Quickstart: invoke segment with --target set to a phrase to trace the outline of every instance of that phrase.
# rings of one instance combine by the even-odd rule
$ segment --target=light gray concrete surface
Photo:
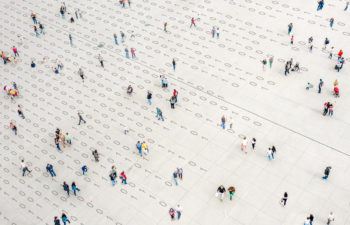
[[[67,11],[72,14],[78,7],[84,16],[73,23],[59,17],[60,2],[52,0],[1,0],[0,49],[11,55],[11,46],[17,46],[20,56],[16,63],[0,64],[0,83],[2,88],[14,81],[18,84],[20,96],[12,101],[2,89],[0,117],[0,224],[34,225],[53,224],[53,218],[65,211],[73,224],[88,225],[106,224],[129,225],[149,225],[178,223],[192,225],[233,225],[300,225],[311,212],[315,217],[314,224],[325,224],[330,210],[335,213],[335,225],[350,225],[350,126],[349,111],[350,107],[348,62],[350,27],[349,23],[350,11],[344,11],[345,1],[326,1],[323,11],[316,12],[316,1],[297,1],[210,0],[199,1],[185,0],[133,0],[130,7],[121,8],[117,1],[108,0],[66,1]],[[342,48],[346,59],[343,69],[338,73],[333,69],[337,59],[328,60],[328,52],[321,50],[325,36],[329,38],[335,54]],[[54,132],[57,127],[73,136],[73,145],[58,152],[54,145]],[[112,165],[116,166],[118,172],[127,171],[128,185],[111,186],[108,175]],[[233,185],[237,190],[232,202],[226,197],[222,203],[215,196],[216,188],[222,184],[226,187]],[[67,197],[61,186],[63,181],[70,183],[74,180],[81,189],[77,196]],[[284,77],[284,63],[291,58],[300,63],[301,71]],[[39,21],[45,25],[46,34],[35,37],[30,12],[35,12]],[[179,203],[183,209],[181,221],[170,221],[168,210]],[[147,141],[151,153],[141,158],[135,147],[136,141]],[[333,117],[322,116],[323,104],[327,100],[335,104]],[[178,167],[183,167],[184,179],[175,187],[171,174]],[[175,109],[171,109],[168,101],[174,88],[179,91],[179,101]],[[25,159],[33,173],[25,177],[21,177],[20,159]],[[272,67],[263,71],[260,61],[270,55],[275,56]],[[290,45],[286,27],[292,21],[294,25],[295,44]],[[113,33],[126,33],[126,41],[116,46],[113,40]],[[276,159],[268,162],[266,152],[271,145],[277,146]],[[124,48],[136,48],[137,59],[125,59]],[[336,99],[332,94],[333,82],[336,78],[339,82],[341,97]],[[44,168],[48,162],[53,165],[58,176],[52,179]],[[58,58],[65,66],[59,76],[52,72]],[[160,87],[159,75],[165,75],[169,81],[169,88],[165,90]],[[248,138],[248,154],[244,154],[239,147],[244,135]],[[221,129],[219,125],[222,114],[226,116],[232,128]],[[162,108],[165,122],[155,120],[155,107]],[[287,206],[282,208],[278,202],[286,190],[289,195]],[[332,170],[328,181],[321,180],[325,167],[331,165]],[[96,148],[101,154],[100,163],[94,162],[90,152]],[[77,111],[82,111],[87,123],[78,127]],[[212,26],[220,27],[220,39],[211,38]],[[307,38],[314,37],[314,49],[311,54],[307,48]],[[153,91],[153,104],[149,106],[146,100],[146,90]],[[22,105],[26,119],[21,119],[16,113],[18,104]],[[17,136],[8,128],[11,120],[19,127]],[[325,82],[322,94],[316,91],[319,78]],[[83,69],[87,78],[83,84],[77,72],[79,68]],[[126,95],[126,88],[130,83],[136,92],[131,96]],[[199,18],[196,28],[189,28],[191,17]],[[89,167],[88,174],[83,177],[79,169],[85,164]],[[256,151],[251,150],[250,141],[253,136],[257,139]],[[105,60],[105,69],[101,68],[97,59],[99,53]],[[171,62],[174,57],[177,62],[176,72],[172,71]],[[335,17],[334,29],[330,29],[328,19]],[[304,90],[308,81],[316,87],[308,91]],[[30,68],[30,59],[35,59],[37,68]],[[163,32],[163,22],[168,22],[168,33]],[[69,43],[68,34],[73,34],[73,47]],[[123,133],[125,126],[131,130],[127,135]]]

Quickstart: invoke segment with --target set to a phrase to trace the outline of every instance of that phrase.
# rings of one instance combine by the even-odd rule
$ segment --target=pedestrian
[[[330,212],[330,213],[327,219],[327,225],[330,225],[333,220],[334,222],[335,218],[333,212]]]
[[[56,215],[54,218],[54,225],[61,225],[60,221]]]
[[[26,172],[30,173],[33,171],[29,170],[29,169],[27,165],[24,161],[24,159],[22,159],[20,164],[21,166],[22,172],[22,176],[25,176]]]
[[[265,67],[267,63],[267,61],[268,60],[264,59],[260,62],[262,62],[263,70],[264,71],[265,71]]]
[[[211,31],[212,37],[213,38],[214,38],[216,34],[216,30],[215,26],[213,26]]]
[[[152,94],[149,90],[147,93],[147,100],[149,105],[153,104],[152,103]]]
[[[71,47],[73,44],[73,39],[71,34],[69,34],[69,39]]]
[[[176,99],[175,96],[171,96],[170,101],[169,99],[171,107],[172,109],[176,109],[175,108]]]
[[[335,87],[338,86],[339,83],[337,79],[333,82],[333,86]]]
[[[156,107],[156,119],[157,117],[159,121],[160,120],[164,121],[164,118],[162,112],[160,108]]]
[[[321,93],[322,89],[324,83],[322,79],[320,79],[318,87],[318,93]]]
[[[99,153],[98,153],[96,148],[93,152],[92,150],[92,154],[95,160],[95,162],[99,162]]]
[[[61,218],[64,225],[66,225],[67,222],[70,223],[70,221],[65,213],[62,213],[62,214]]]
[[[293,27],[293,23],[289,23],[291,24],[288,24],[288,34],[289,36],[292,31]]]
[[[175,97],[175,101],[177,104],[178,100],[178,91],[175,89],[173,89],[173,96]]]
[[[167,32],[167,23],[166,21],[163,25],[163,28],[164,32]]]
[[[129,56],[129,52],[128,48],[125,48],[124,52],[125,50],[125,57],[129,59],[130,57]]]
[[[133,88],[130,84],[127,88],[127,94],[130,95],[133,93]]]
[[[242,140],[241,145],[241,150],[245,152],[247,154],[246,148],[247,146],[247,139],[245,136]]]
[[[180,220],[182,213],[182,207],[178,204],[176,208],[175,209],[177,216],[177,220]]]
[[[70,190],[68,184],[65,182],[64,181],[62,187],[63,185],[63,190],[66,191],[68,196],[70,196]]]
[[[332,46],[329,52],[329,59],[332,59],[334,48],[333,46]]]
[[[217,197],[221,200],[219,201],[223,201],[226,190],[224,186],[222,185],[220,185],[217,190],[216,194],[216,198]]]
[[[132,58],[132,59],[136,58],[136,49],[135,48],[131,48],[130,50]]]
[[[175,71],[176,67],[176,62],[174,58],[172,61],[173,70]]]
[[[99,53],[98,58],[98,59],[100,63],[101,67],[105,68],[104,67],[104,59],[103,58]]]
[[[317,11],[322,10],[324,5],[324,0],[319,0],[318,3]]]
[[[66,132],[65,139],[65,140],[68,145],[72,145],[72,139],[68,132]]]
[[[314,224],[313,223],[314,218],[313,214],[310,214],[308,218],[310,222],[309,221],[310,225]]]
[[[191,22],[190,29],[192,26],[196,27],[195,21],[196,23],[196,21],[194,17],[191,18]]]
[[[35,68],[36,66],[35,62],[33,61],[31,61],[31,68]]]
[[[121,40],[122,43],[125,42],[125,34],[121,31],[120,30]]]
[[[149,153],[149,149],[147,144],[144,140],[141,145],[141,148],[145,155],[147,155]]]
[[[17,49],[14,45],[12,48],[13,54],[14,52],[14,57],[18,56],[19,58],[19,54]]]
[[[116,34],[114,33],[113,35],[115,44],[118,45],[119,45],[118,40],[118,38]]]
[[[10,129],[14,132],[15,135],[17,135],[17,126],[11,121],[9,125]]]
[[[33,25],[35,26],[33,26],[34,30],[35,33],[37,38],[39,36],[39,32],[38,31],[37,26]]]
[[[175,170],[172,175],[173,175],[173,179],[176,186],[178,185],[178,180],[177,182],[178,175],[176,170]]]
[[[273,160],[274,158],[275,153],[276,155],[276,150],[275,146],[272,146],[271,149],[271,156]]]
[[[124,171],[122,171],[119,176],[120,180],[121,178],[121,183],[126,185],[127,183],[127,179],[126,175]]]
[[[221,125],[222,129],[225,129],[226,119],[224,115],[221,117]]]
[[[81,169],[84,176],[87,172],[88,170],[88,167],[85,165],[83,165]]]
[[[140,141],[139,140],[136,144],[136,147],[140,156],[142,157],[142,145]]]
[[[85,75],[84,77],[84,73],[82,69],[83,68],[79,68],[78,73],[84,83]]]
[[[218,40],[220,35],[219,29],[218,26],[216,30],[216,36]]]
[[[350,3],[348,0],[346,3],[345,9],[344,7],[344,11],[347,11],[348,8]]]
[[[117,172],[114,165],[113,167],[112,165],[112,168],[110,172],[109,176],[111,180],[112,186],[115,186],[116,182]]]
[[[288,73],[289,75],[290,66],[289,65],[289,61],[287,61],[287,63],[285,65],[285,72],[284,73],[286,77]]]
[[[270,148],[268,148],[267,155],[269,162],[272,158],[272,149]]]
[[[333,30],[334,19],[333,16],[331,19],[330,17],[330,26]]]
[[[272,66],[274,58],[275,57],[271,56],[269,58],[269,64],[270,70],[272,67]]]
[[[292,35],[290,39],[290,42],[293,46],[294,40],[294,35]]]
[[[73,15],[70,19],[70,22],[73,23],[75,22]]]
[[[343,52],[343,50],[341,48],[338,53],[338,60],[342,58]]]
[[[40,33],[44,35],[45,33],[43,24],[39,22],[39,25]]]
[[[229,194],[229,198],[231,201],[235,193],[235,188],[232,186],[231,185],[228,189]]]
[[[84,121],[84,125],[86,122],[83,118],[80,112],[78,112],[79,123],[77,124],[80,125],[82,121],[83,123]]]
[[[329,176],[330,172],[330,170],[333,168],[331,166],[327,166],[324,172],[324,176],[322,178],[325,180],[327,180]]]
[[[177,174],[180,180],[184,179],[183,178],[183,169],[181,168],[177,168]]]
[[[169,214],[172,221],[173,220],[175,219],[175,210],[172,208],[170,208],[169,210]]]
[[[256,138],[252,138],[251,145],[252,143],[252,149],[255,150],[256,142]]]
[[[31,17],[32,19],[34,24],[37,24],[36,14],[33,12],[31,13]]]
[[[324,43],[324,48],[322,49],[326,50],[328,45],[330,42],[328,38],[326,36]]]
[[[18,107],[17,112],[19,116],[23,119],[25,119],[25,117],[23,113],[23,111],[21,105],[18,105]]]
[[[76,196],[76,192],[81,190],[77,187],[75,182],[73,181],[71,185],[72,190],[75,196]]]
[[[329,116],[333,116],[333,109],[334,107],[332,103],[329,103],[328,108],[328,112]]]
[[[284,207],[286,204],[288,198],[288,194],[286,191],[280,201],[280,204]]]
[[[52,177],[56,176],[56,174],[53,168],[53,165],[51,164],[47,164],[46,169],[46,170],[51,176]]]

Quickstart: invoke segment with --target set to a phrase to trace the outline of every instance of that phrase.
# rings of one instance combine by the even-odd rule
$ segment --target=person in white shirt
[[[333,212],[330,212],[330,213],[327,219],[327,225],[330,225],[332,221],[334,221],[335,220]]]
[[[181,217],[182,211],[181,205],[180,207],[179,203],[175,209],[177,216],[178,221]]]
[[[244,137],[241,143],[241,150],[245,152],[247,154],[246,148],[247,146],[247,139],[248,138]]]
[[[20,165],[21,165],[22,172],[22,176],[26,176],[25,175],[26,172],[31,173],[31,172],[28,168],[26,164],[22,158]]]

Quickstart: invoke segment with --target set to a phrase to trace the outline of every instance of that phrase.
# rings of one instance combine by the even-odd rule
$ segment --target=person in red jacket
[[[123,170],[120,174],[121,183],[123,184],[127,184],[127,179],[126,175],[124,171]]]
[[[342,57],[343,53],[342,49],[340,49],[340,51],[338,53],[338,59],[340,59]]]

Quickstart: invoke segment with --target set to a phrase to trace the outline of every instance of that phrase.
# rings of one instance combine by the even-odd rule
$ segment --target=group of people
[[[111,172],[110,170],[109,175],[111,182],[112,186],[116,186],[115,185],[117,182],[117,174],[118,174],[116,170],[116,167],[113,165],[111,168]],[[127,182],[127,177],[124,171],[122,171],[119,175],[120,181],[121,179],[121,184],[125,184],[126,186]]]
[[[11,100],[13,101],[15,97],[18,97],[19,96],[19,92],[17,84],[14,82],[13,81],[11,86],[7,85],[5,85],[3,89],[8,96],[10,96]]]
[[[142,157],[144,153],[144,155],[150,154],[149,153],[149,149],[148,145],[144,140],[143,142],[137,141],[136,146],[137,149],[140,156]]]
[[[215,196],[221,200],[219,201],[223,201],[225,196],[226,190],[226,188],[222,185],[220,185],[217,189]],[[234,195],[236,191],[235,187],[233,186],[229,186],[227,190],[229,194],[229,199],[232,200]]]
[[[62,145],[64,149],[66,146],[70,147],[68,146],[72,145],[72,139],[68,132],[67,131],[64,135],[64,132],[62,132],[58,127],[55,132],[55,135],[54,142],[58,151],[62,151],[61,146]]]

